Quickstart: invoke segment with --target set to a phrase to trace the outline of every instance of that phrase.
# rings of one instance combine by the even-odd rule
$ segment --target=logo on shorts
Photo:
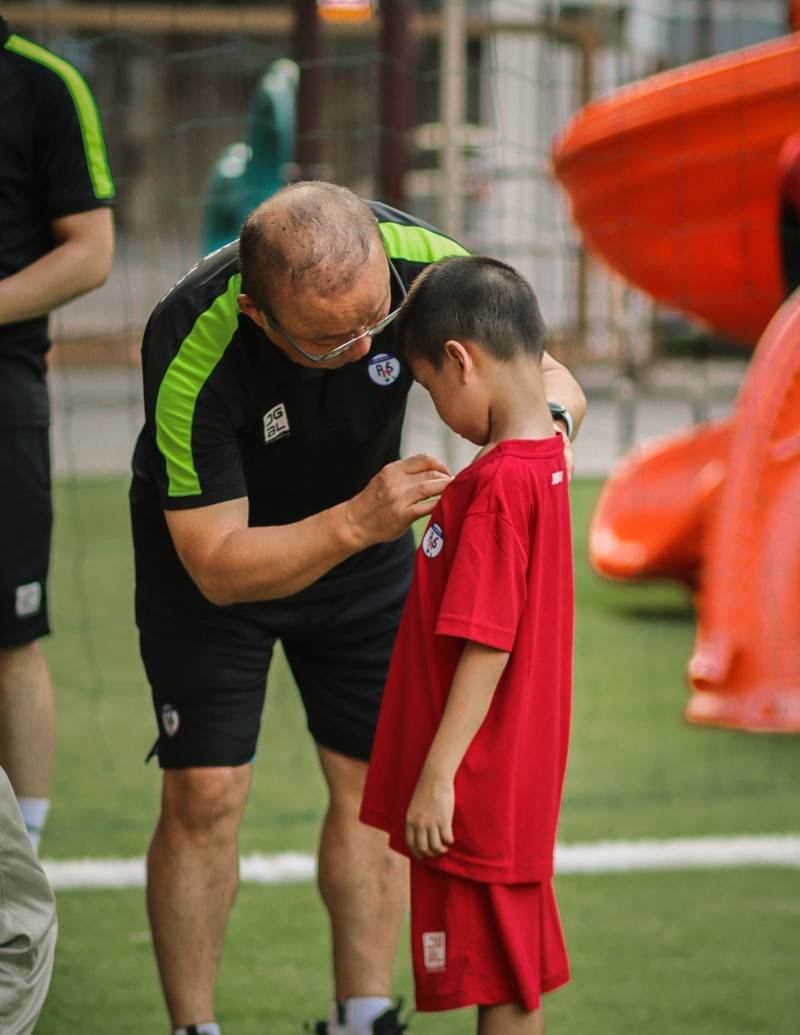
[[[171,704],[164,704],[161,709],[161,719],[164,730],[169,737],[174,737],[179,729],[180,721],[179,713]]]
[[[21,585],[16,588],[15,603],[15,613],[17,617],[25,617],[33,615],[39,612],[42,604],[42,590],[41,583],[37,581],[27,584]]]
[[[401,365],[399,359],[393,355],[385,354],[377,354],[370,359],[368,365],[369,376],[374,383],[380,386],[388,386],[396,381],[400,373]]]
[[[265,444],[270,444],[290,433],[290,428],[288,418],[285,411],[285,407],[283,403],[279,403],[263,415],[264,438]]]
[[[441,932],[427,932],[422,934],[423,950],[423,963],[426,971],[433,972],[446,970],[446,937],[445,932]]]
[[[564,471],[557,471],[552,474],[552,479],[551,483],[554,485],[561,484],[563,481]]]
[[[422,549],[424,554],[429,558],[435,558],[440,552],[443,546],[443,533],[441,528],[437,523],[432,523],[427,530],[422,541]]]

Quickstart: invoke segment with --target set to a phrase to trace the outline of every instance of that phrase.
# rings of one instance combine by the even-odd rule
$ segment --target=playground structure
[[[753,347],[783,299],[777,234],[780,179],[778,156],[785,139],[800,126],[800,33],[651,76],[585,106],[565,127],[553,146],[553,170],[569,197],[573,218],[587,247],[624,278],[659,301],[698,318],[732,339]]]
[[[259,82],[252,96],[246,117],[246,141],[232,144],[225,149],[214,164],[205,189],[203,233],[203,252],[209,253],[236,238],[247,215],[261,202],[273,194],[288,181],[287,170],[294,157],[296,96],[299,78],[299,69],[296,63],[288,59],[280,59],[271,64]]]
[[[589,539],[589,559],[600,575],[623,580],[676,578],[693,591],[697,614],[696,644],[687,671],[692,694],[685,713],[689,722],[757,732],[800,733],[800,392],[800,297],[784,302],[779,246],[780,151],[786,139],[800,127],[800,33],[650,77],[583,107],[556,138],[553,148],[553,172],[568,194],[574,220],[588,249],[633,285],[746,346],[756,349],[731,419],[697,426],[629,454],[608,479],[594,514]]]

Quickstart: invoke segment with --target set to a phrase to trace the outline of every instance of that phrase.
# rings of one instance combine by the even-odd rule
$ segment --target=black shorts
[[[243,765],[255,756],[269,666],[276,641],[281,643],[305,707],[308,730],[319,745],[355,759],[369,759],[387,670],[410,579],[414,543],[409,540],[382,582],[315,599],[312,593],[264,603],[217,607],[203,598],[170,549],[134,508],[134,541],[137,557],[136,613],[141,654],[151,689],[160,734],[155,750],[162,768]]]
[[[49,565],[53,514],[52,510],[49,429],[45,427],[0,428],[0,587],[0,647],[21,646],[32,642],[50,632],[47,605],[47,580]]]

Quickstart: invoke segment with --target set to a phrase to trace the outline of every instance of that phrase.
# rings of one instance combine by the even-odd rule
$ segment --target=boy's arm
[[[480,728],[491,704],[495,691],[509,658],[509,653],[472,641],[467,641],[455,672],[448,700],[438,729],[430,748],[417,785],[409,805],[406,820],[406,841],[414,858],[435,857],[445,853],[453,841],[452,823],[455,803],[454,782],[456,773],[470,744]]]

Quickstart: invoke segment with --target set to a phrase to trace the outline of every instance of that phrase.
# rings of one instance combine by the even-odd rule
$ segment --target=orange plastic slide
[[[687,673],[693,694],[685,714],[690,722],[762,732],[800,733],[800,293],[796,293],[778,312],[759,343],[738,400],[733,421],[726,474],[708,522],[707,542],[703,554],[701,587],[696,599],[698,618],[696,642]]]
[[[640,81],[585,106],[567,124],[553,144],[553,172],[567,192],[575,222],[587,246],[629,282],[669,306],[695,316],[732,339],[754,345],[784,298],[778,244],[779,151],[786,137],[800,127],[800,32],[782,38],[688,65]]]
[[[674,578],[692,588],[697,612],[696,643],[687,673],[692,695],[685,714],[691,723],[763,732],[800,733],[800,296],[798,292],[777,312],[758,345],[730,420],[709,422],[633,450],[608,477],[593,515],[588,542],[590,562],[602,576],[619,579]]]
[[[800,291],[783,305],[777,215],[782,174],[778,158],[786,139],[800,128],[800,35],[800,33],[650,78],[588,105],[574,117],[553,144],[554,173],[569,194],[573,216],[588,246],[605,262],[654,298],[702,319],[725,335],[757,347],[732,418],[675,434],[633,451],[610,475],[592,518],[589,557],[597,572],[616,579],[675,578],[692,588],[698,613],[696,643],[687,671],[692,694],[685,715],[693,723],[764,732],[800,733]]]
[[[727,468],[727,460],[732,431],[730,421],[710,421],[690,430],[663,437],[634,449],[617,465],[605,483],[593,514],[589,532],[589,558],[593,568],[607,578],[620,580],[677,579],[695,591],[699,585],[709,517],[713,512]]]

